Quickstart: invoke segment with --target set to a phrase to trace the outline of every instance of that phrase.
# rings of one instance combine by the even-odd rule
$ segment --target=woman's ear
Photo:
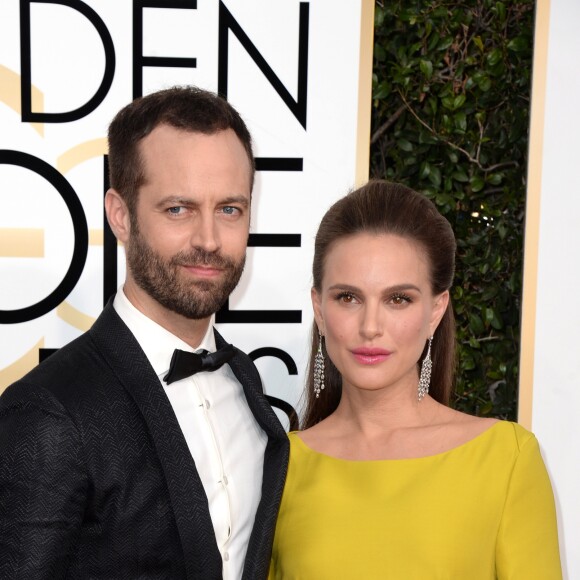
[[[323,335],[325,334],[324,322],[322,314],[321,297],[318,291],[314,287],[311,290],[311,297],[314,314],[315,321],[317,325],[320,334]]]
[[[126,203],[116,190],[110,188],[105,195],[105,209],[108,222],[117,239],[123,243],[126,243],[130,236],[130,217],[129,210]]]
[[[442,293],[438,295],[433,298],[433,302],[430,323],[430,335],[433,336],[448,306],[450,297],[448,289]]]

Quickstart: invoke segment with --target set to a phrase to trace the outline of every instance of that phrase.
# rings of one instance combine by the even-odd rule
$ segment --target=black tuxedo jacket
[[[202,483],[171,406],[158,379],[138,343],[110,303],[89,331],[63,348],[5,391],[0,400],[0,579],[182,579],[210,580],[222,578],[222,564]],[[268,438],[264,462],[262,494],[249,544],[242,578],[256,580],[267,576],[275,522],[285,478],[289,451],[286,433],[264,397],[259,374],[250,359],[239,351],[229,364],[244,389],[248,405]],[[216,331],[217,347],[226,344]]]

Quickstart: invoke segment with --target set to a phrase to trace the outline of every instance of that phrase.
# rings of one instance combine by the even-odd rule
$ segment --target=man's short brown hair
[[[250,133],[240,115],[225,99],[214,93],[192,86],[165,89],[136,99],[119,111],[109,126],[108,136],[109,150],[109,176],[110,186],[116,190],[128,206],[130,213],[134,215],[139,189],[145,178],[143,163],[139,150],[139,143],[158,126],[164,124],[185,131],[210,135],[231,128],[240,140],[248,155],[251,170],[250,189],[253,185],[255,166]]]

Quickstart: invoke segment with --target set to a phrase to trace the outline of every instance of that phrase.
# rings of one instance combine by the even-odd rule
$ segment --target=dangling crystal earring
[[[425,357],[422,362],[420,375],[418,387],[418,401],[421,401],[428,393],[430,384],[432,367],[431,352],[431,347],[433,339],[433,335],[429,339],[428,349]]]
[[[318,349],[314,359],[314,391],[316,398],[319,398],[320,393],[325,387],[324,383],[325,365],[324,360],[324,356],[322,350],[322,343],[323,335],[319,332],[319,340]]]

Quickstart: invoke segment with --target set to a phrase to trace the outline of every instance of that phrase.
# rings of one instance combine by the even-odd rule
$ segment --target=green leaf
[[[493,319],[495,315],[493,309],[489,307],[485,307],[483,310],[484,317],[486,325],[487,324],[489,324]]]
[[[491,88],[492,86],[492,82],[488,75],[481,75],[476,81],[478,86],[480,90],[484,92],[488,92]]]
[[[453,43],[454,39],[450,36],[451,37],[443,38],[441,39],[437,47],[438,51],[444,51],[448,49]]]
[[[374,54],[374,58],[378,60],[380,62],[384,62],[386,59],[387,54],[384,48],[379,44],[375,44],[373,54]]]
[[[430,52],[434,50],[436,48],[440,41],[440,35],[435,31],[430,37],[428,46],[427,47],[427,51]]]
[[[485,186],[485,182],[481,177],[477,176],[473,176],[469,181],[471,188],[472,192],[477,192],[481,191],[484,187]]]
[[[428,178],[431,183],[435,188],[439,188],[441,184],[441,172],[439,168],[437,167],[431,167],[431,169]]]
[[[429,79],[431,78],[433,71],[433,65],[431,61],[427,60],[421,60],[420,63],[420,69],[423,74]]]
[[[467,117],[465,113],[463,112],[459,112],[455,114],[454,119],[456,129],[460,132],[464,134],[467,129]]]
[[[452,174],[453,179],[461,183],[465,183],[469,182],[469,178],[462,167],[460,166],[459,166],[456,171],[455,170]]]
[[[471,314],[469,317],[469,326],[472,331],[475,335],[479,335],[483,333],[485,329],[483,322],[480,317],[476,314]]]
[[[405,139],[401,138],[397,140],[397,144],[398,148],[402,150],[407,152],[411,152],[413,150],[413,146],[411,142]]]
[[[392,91],[390,83],[384,79],[377,87],[373,94],[373,98],[378,100],[386,98],[390,95]]]
[[[476,367],[473,357],[469,356],[465,356],[462,358],[461,365],[464,371],[465,370],[472,370]]]
[[[443,97],[441,101],[444,108],[445,108],[449,110],[453,110],[454,106],[454,98],[452,97]]]
[[[502,58],[502,53],[500,49],[498,48],[494,48],[487,54],[486,58],[487,62],[490,67],[494,67],[496,66],[501,62]]]
[[[494,316],[491,321],[491,326],[495,329],[500,331],[503,327],[503,322],[499,314],[494,312]]]
[[[440,206],[444,206],[453,204],[454,201],[452,197],[448,194],[442,193],[440,193],[435,196],[436,205]]]
[[[506,11],[505,4],[502,2],[496,2],[495,9],[495,11],[498,17],[499,21],[503,23],[504,22],[506,21]]]
[[[464,94],[460,94],[455,97],[453,103],[453,109],[455,110],[460,108],[464,105],[466,100],[466,96]]]
[[[531,43],[529,39],[522,36],[518,36],[507,43],[507,48],[512,51],[517,53],[531,50]]]
[[[385,10],[381,7],[378,5],[376,5],[375,8],[374,16],[375,28],[380,28],[383,24],[383,23],[385,16]]]
[[[498,292],[498,291],[497,287],[492,286],[488,286],[484,291],[481,298],[483,302],[488,302],[497,296]]]

